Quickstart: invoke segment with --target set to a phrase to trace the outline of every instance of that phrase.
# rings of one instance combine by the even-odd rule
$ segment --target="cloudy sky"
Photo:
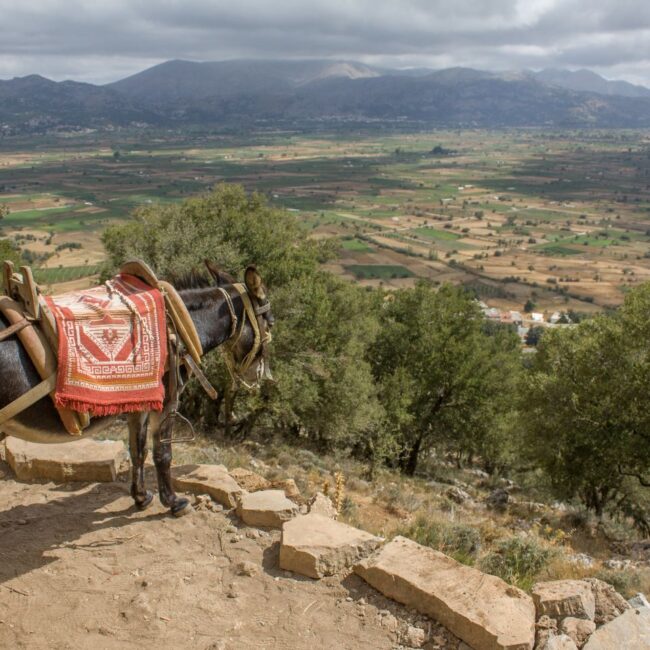
[[[438,68],[458,65],[497,70],[552,67],[590,68],[608,78],[618,78],[650,86],[650,0],[0,0],[0,79],[36,73],[58,80],[68,78],[99,83],[112,81],[168,59],[217,60],[232,58],[325,58],[350,59],[393,67],[424,66]]]

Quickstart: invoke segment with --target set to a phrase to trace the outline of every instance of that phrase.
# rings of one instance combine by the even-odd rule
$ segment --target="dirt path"
[[[58,649],[193,648],[217,650],[262,649],[398,649],[410,622],[430,630],[430,624],[380,596],[355,576],[312,581],[276,568],[280,533],[246,528],[226,514],[202,510],[179,520],[169,517],[158,503],[144,514],[133,511],[126,483],[58,485],[51,483],[25,484],[14,481],[6,465],[0,464],[0,648]],[[457,648],[457,644],[434,626],[427,648]],[[237,565],[247,560],[250,576]]]

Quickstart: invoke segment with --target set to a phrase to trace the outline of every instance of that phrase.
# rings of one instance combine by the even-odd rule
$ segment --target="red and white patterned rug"
[[[125,412],[156,410],[162,410],[165,389],[162,382],[167,354],[167,336],[164,299],[159,290],[152,288],[134,276],[120,274],[100,287],[44,298],[55,318],[59,335],[58,366],[55,402],[58,407],[66,408],[96,416],[113,415]]]

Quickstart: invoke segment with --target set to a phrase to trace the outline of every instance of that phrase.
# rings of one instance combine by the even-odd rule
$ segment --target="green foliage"
[[[434,520],[420,515],[413,524],[398,533],[421,544],[438,550],[465,564],[473,564],[477,557],[482,545],[481,535],[477,528],[464,524]]]
[[[544,545],[534,537],[516,536],[497,542],[493,550],[482,558],[480,568],[487,573],[498,576],[508,582],[525,590],[529,590],[542,570],[546,568],[557,553],[557,549]]]
[[[124,225],[111,226],[104,232],[103,241],[113,269],[126,259],[136,257],[146,260],[158,274],[165,276],[180,276],[194,268],[200,268],[204,259],[217,260],[223,270],[235,273],[251,263],[257,264],[263,271],[266,283],[271,287],[284,284],[301,275],[314,272],[320,260],[329,254],[328,246],[307,239],[306,232],[291,214],[268,206],[263,196],[256,194],[247,195],[241,185],[218,185],[211,193],[189,199],[179,204],[147,206],[136,211],[135,220]]]
[[[11,261],[17,266],[23,263],[21,253],[17,246],[14,243],[7,239],[0,239],[0,263],[6,260]]]
[[[483,442],[492,431],[499,411],[507,411],[507,401],[518,372],[518,345],[516,336],[508,331],[499,331],[491,335],[484,331],[482,314],[470,294],[461,288],[444,285],[438,290],[425,283],[419,283],[415,289],[395,292],[382,308],[380,333],[370,352],[374,372],[390,426],[401,448],[399,463],[402,470],[411,474],[415,471],[420,453],[434,445],[445,443],[448,447],[470,454],[486,451]]]
[[[647,435],[650,423],[647,401],[650,388],[650,286],[646,285],[629,293],[622,309],[617,314],[597,316],[572,328],[558,328],[547,331],[540,343],[531,370],[522,384],[520,406],[525,436],[524,453],[546,472],[557,495],[563,498],[579,497],[586,506],[602,516],[607,505],[615,500],[621,505],[628,504],[632,496],[626,485],[628,475],[645,483],[650,466],[650,446]]]

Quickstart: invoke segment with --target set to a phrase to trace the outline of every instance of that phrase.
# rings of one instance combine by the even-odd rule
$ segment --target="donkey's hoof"
[[[143,511],[147,509],[151,506],[153,502],[154,496],[151,492],[147,491],[145,497],[140,501],[136,500],[135,503],[136,508],[140,511]]]
[[[188,514],[194,510],[188,499],[182,498],[178,498],[175,502],[171,508],[171,512],[174,516],[179,518]]]

